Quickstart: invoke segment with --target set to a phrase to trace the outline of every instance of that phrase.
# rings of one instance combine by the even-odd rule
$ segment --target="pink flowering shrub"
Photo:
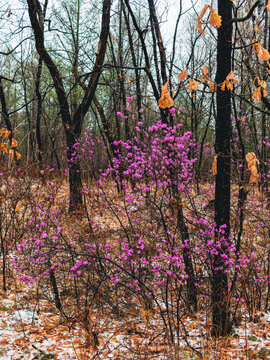
[[[16,246],[13,262],[21,280],[28,283],[38,280],[44,288],[50,288],[56,307],[70,319],[74,314],[74,305],[80,315],[87,316],[90,306],[97,307],[96,299],[102,298],[105,304],[119,314],[124,314],[127,308],[141,309],[158,313],[163,324],[168,341],[173,343],[183,337],[187,340],[183,316],[195,309],[208,312],[211,307],[211,281],[214,271],[221,270],[228,275],[228,294],[233,321],[240,307],[245,305],[251,315],[254,308],[254,292],[260,291],[263,299],[269,290],[270,278],[266,270],[267,252],[259,251],[252,239],[252,235],[246,234],[244,240],[239,239],[239,210],[237,206],[238,192],[232,204],[232,235],[227,239],[224,227],[216,229],[212,210],[207,208],[207,201],[213,194],[213,185],[205,186],[198,195],[196,191],[194,166],[197,162],[193,155],[197,148],[190,132],[183,133],[181,125],[170,127],[160,122],[144,131],[139,121],[132,141],[114,141],[114,156],[110,162],[104,154],[100,163],[95,153],[96,145],[105,147],[100,139],[96,140],[88,129],[75,145],[73,157],[81,162],[86,186],[83,191],[85,212],[77,215],[84,216],[81,220],[75,216],[66,218],[63,199],[59,204],[57,189],[52,186],[49,196],[56,201],[52,203],[37,202],[32,205],[32,212],[25,224],[24,234]],[[217,269],[213,265],[215,257],[222,259],[222,266]],[[257,233],[264,237],[266,228],[259,225]],[[216,231],[220,237],[215,241]],[[94,171],[99,163],[99,172]]]

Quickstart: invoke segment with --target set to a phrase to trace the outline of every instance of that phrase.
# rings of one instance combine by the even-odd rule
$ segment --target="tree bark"
[[[222,19],[222,24],[218,31],[217,54],[217,69],[216,73],[217,93],[216,142],[215,144],[217,159],[217,171],[215,187],[215,220],[217,228],[215,234],[215,240],[217,243],[220,239],[219,227],[225,225],[225,232],[224,237],[228,239],[230,232],[230,178],[231,156],[231,148],[230,144],[231,136],[231,96],[228,89],[221,91],[221,85],[225,80],[231,69],[232,31],[232,4],[231,0],[218,0],[218,12]],[[227,274],[223,271],[225,270],[224,261],[220,256],[222,252],[226,252],[226,246],[222,245],[224,249],[218,249],[218,253],[213,260],[212,295],[212,335],[216,337],[222,336],[227,334],[229,330],[229,314],[228,291],[228,281]]]

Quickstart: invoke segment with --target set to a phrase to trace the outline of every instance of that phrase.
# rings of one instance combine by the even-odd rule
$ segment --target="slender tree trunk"
[[[186,225],[183,213],[183,208],[181,204],[177,210],[177,226],[179,230],[183,246],[183,258],[185,266],[185,270],[188,276],[187,283],[187,306],[189,310],[197,311],[197,289],[195,285],[196,281],[191,255],[189,249],[189,234],[188,229]]]
[[[222,24],[218,31],[217,56],[217,62],[216,83],[218,84],[217,93],[216,139],[217,171],[215,189],[215,220],[217,228],[215,235],[215,241],[218,242],[221,236],[219,230],[220,226],[225,226],[225,232],[224,237],[228,239],[230,232],[230,178],[231,156],[230,139],[231,141],[231,96],[229,90],[222,91],[220,86],[225,80],[231,69],[232,33],[232,4],[231,0],[218,0],[218,12],[222,19]],[[224,260],[220,256],[222,252],[226,252],[226,246],[222,245],[223,249],[218,249],[218,254],[214,256],[213,265],[212,290],[212,321],[213,325],[212,332],[213,336],[218,337],[227,334],[229,330],[229,314],[228,291],[228,278],[225,272]]]
[[[36,126],[36,135],[38,155],[38,159],[40,168],[42,168],[43,150],[42,142],[41,137],[41,133],[40,126],[42,110],[42,97],[40,91],[40,82],[42,70],[42,60],[40,56],[39,58],[38,68],[37,72],[36,81],[36,85],[35,90],[37,98],[37,105]]]
[[[0,76],[0,95],[1,107],[2,111],[1,112],[3,116],[7,129],[11,132],[11,137],[10,135],[11,139],[13,135],[13,131],[12,126],[8,112],[5,95],[3,88],[2,82],[2,78]]]

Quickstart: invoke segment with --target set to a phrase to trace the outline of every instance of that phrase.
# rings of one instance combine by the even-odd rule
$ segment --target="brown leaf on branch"
[[[213,175],[217,175],[217,155],[215,155],[214,158],[214,162],[212,168]]]
[[[260,101],[262,96],[261,95],[261,88],[260,86],[253,92],[252,97],[252,99],[257,102]]]
[[[202,70],[203,75],[203,79],[206,83],[207,82],[209,81],[208,70],[208,69],[205,65]]]
[[[253,184],[258,182],[259,176],[257,169],[257,164],[259,164],[259,161],[256,156],[254,152],[253,152],[246,154],[246,160],[248,163],[248,168],[251,172],[250,180],[249,181],[249,185]]]
[[[205,5],[203,9],[197,19],[197,28],[198,32],[205,36],[204,30],[202,28],[202,24],[201,20],[203,17],[208,8],[209,8],[210,12],[210,16],[209,23],[211,26],[219,28],[221,26],[222,20],[221,16],[209,5]]]
[[[15,154],[18,161],[21,157],[21,154],[16,151],[15,150]]]
[[[203,9],[197,19],[197,28],[198,32],[202,34],[204,37],[205,35],[205,34],[202,28],[202,25],[201,20],[207,10],[208,6],[209,5],[205,5]]]
[[[233,71],[231,71],[227,76],[225,81],[222,83],[221,90],[224,91],[225,91],[226,86],[228,90],[232,91],[233,90],[233,86],[236,82],[237,84],[237,80]]]
[[[184,70],[180,73],[179,73],[178,77],[179,75],[179,79],[181,82],[185,80],[185,79],[188,75],[187,74],[187,70],[186,69]]]
[[[199,83],[193,78],[194,79],[190,79],[189,87],[189,91],[197,91],[198,87],[199,87]]]
[[[263,61],[268,61],[270,59],[270,55],[268,51],[264,48],[263,47],[256,39],[252,40],[256,43],[253,44],[253,48],[255,52],[256,52],[259,59]]]
[[[16,148],[18,145],[17,141],[13,138],[12,137],[11,148]]]
[[[161,96],[158,102],[158,106],[163,109],[169,108],[173,106],[174,105],[174,101],[171,96],[169,91],[168,88],[169,81],[167,81],[165,85],[162,87],[161,92]]]
[[[2,143],[0,143],[0,150],[3,152],[7,153],[8,151],[8,144],[4,142]]]
[[[215,90],[215,86],[216,88],[215,83],[211,78],[209,88],[211,92],[214,92]]]
[[[253,92],[252,97],[253,100],[258,102],[259,101],[260,101],[262,97],[267,97],[268,92],[267,92],[266,88],[267,86],[266,81],[261,81],[259,77],[258,76],[254,79],[253,83],[257,85],[258,86],[256,90]]]

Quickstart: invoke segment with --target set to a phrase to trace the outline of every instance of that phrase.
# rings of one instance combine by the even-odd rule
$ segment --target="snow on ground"
[[[151,331],[155,334],[159,326],[158,321],[154,319],[148,328],[143,322],[137,322],[136,331],[128,331],[120,321],[110,321],[107,330],[99,333],[99,346],[93,350],[93,346],[85,347],[85,337],[79,327],[71,329],[63,323],[58,315],[51,311],[49,302],[41,301],[44,306],[44,311],[41,306],[36,310],[34,304],[29,303],[27,308],[18,308],[18,298],[11,292],[4,297],[0,297],[0,360],[49,359],[69,360],[82,359],[100,359],[104,360],[117,359],[174,359],[172,355],[166,354],[166,347],[162,342],[149,346],[149,335]],[[214,359],[217,354],[219,359],[270,359],[270,313],[264,313],[256,324],[248,321],[244,316],[241,325],[234,329],[234,335],[217,343],[206,338],[205,327],[207,323],[205,315],[184,319],[189,334],[188,341],[191,346],[206,354],[211,353],[213,357],[205,357],[205,359]],[[183,338],[179,344],[181,349],[182,359],[192,359],[192,352]],[[134,351],[135,346],[145,354],[143,358]],[[108,319],[99,321],[103,326]]]

